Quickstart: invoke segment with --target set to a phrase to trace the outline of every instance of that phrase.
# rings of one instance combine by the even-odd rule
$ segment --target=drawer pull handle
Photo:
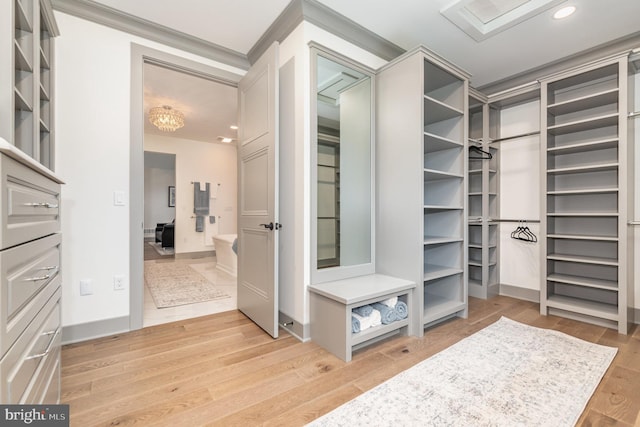
[[[37,354],[25,357],[24,361],[25,360],[30,360],[42,358],[48,355],[51,351],[54,343],[54,339],[52,339],[46,351],[42,353]],[[59,328],[58,330],[54,331],[53,335],[57,335],[58,331],[59,332]]]
[[[50,278],[52,276],[49,274],[45,274],[47,275],[34,277],[29,278],[25,278],[24,281],[29,281],[33,282],[37,281],[46,280]]]
[[[59,206],[58,204],[54,204],[46,202],[28,202],[23,204],[24,206],[33,207],[39,207],[54,208],[58,208]]]
[[[31,360],[35,359],[42,358],[48,355],[49,351],[49,349],[43,353],[38,354],[29,356],[24,359],[25,360]]]
[[[46,336],[55,335],[57,332],[57,328],[56,330],[48,331],[43,333],[42,336]]]
[[[53,270],[57,270],[58,268],[58,266],[48,266],[40,268],[40,270],[50,271]]]

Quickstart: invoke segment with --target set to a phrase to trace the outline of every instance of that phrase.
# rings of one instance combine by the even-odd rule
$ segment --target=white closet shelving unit
[[[468,74],[422,47],[397,58],[377,73],[377,150],[376,159],[377,187],[377,209],[376,260],[378,272],[406,279],[418,283],[414,307],[415,330],[419,336],[425,327],[453,316],[467,317],[467,146]]]
[[[556,314],[614,328],[625,335],[632,318],[628,316],[632,306],[633,260],[629,255],[632,245],[628,243],[628,214],[632,208],[633,183],[630,156],[634,154],[627,145],[627,94],[628,62],[627,55],[619,55],[541,80],[542,86],[541,106],[542,150],[543,190],[541,230],[543,234],[542,244],[543,268],[541,291],[541,314]]]
[[[498,230],[498,223],[493,221],[498,215],[499,209],[499,156],[498,149],[491,145],[497,131],[497,113],[488,103],[487,97],[470,88],[469,103],[469,146],[476,146],[485,152],[491,154],[491,159],[478,159],[486,155],[471,150],[469,154],[468,185],[468,224],[469,229],[468,260],[469,271],[468,290],[470,296],[486,299],[499,293],[498,243],[499,239]]]
[[[54,48],[53,37],[59,34],[49,1],[27,0],[9,0],[2,7],[2,32],[0,32],[0,53],[11,60],[1,66],[6,67],[0,75],[0,136],[29,156],[53,171],[54,146],[53,129],[53,56]]]

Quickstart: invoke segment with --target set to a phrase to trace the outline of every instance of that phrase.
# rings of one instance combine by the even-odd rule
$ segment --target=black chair
[[[175,220],[170,223],[157,223],[155,234],[155,238],[156,242],[161,242],[161,247],[174,247],[174,233],[175,225]]]

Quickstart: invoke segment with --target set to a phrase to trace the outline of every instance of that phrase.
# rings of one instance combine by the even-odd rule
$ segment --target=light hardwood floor
[[[62,402],[70,404],[71,426],[200,426],[209,425],[232,426],[300,426],[312,420],[504,316],[535,326],[558,330],[591,342],[618,347],[619,351],[580,419],[578,426],[640,426],[640,327],[633,328],[629,335],[623,336],[612,330],[553,316],[540,316],[538,304],[503,297],[497,297],[487,301],[470,298],[469,319],[454,319],[427,330],[423,338],[396,337],[355,352],[352,362],[346,364],[313,343],[302,343],[281,330],[281,337],[274,341],[237,310],[148,328],[129,333],[66,346],[62,350]]]

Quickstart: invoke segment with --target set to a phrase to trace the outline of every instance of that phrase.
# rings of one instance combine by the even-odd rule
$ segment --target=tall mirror
[[[320,50],[313,49],[315,77],[313,81],[315,114],[312,123],[312,138],[314,143],[312,149],[313,180],[312,205],[313,218],[312,225],[313,254],[312,267],[314,283],[374,272],[373,256],[373,193],[372,99],[373,95],[372,75],[370,71]]]

